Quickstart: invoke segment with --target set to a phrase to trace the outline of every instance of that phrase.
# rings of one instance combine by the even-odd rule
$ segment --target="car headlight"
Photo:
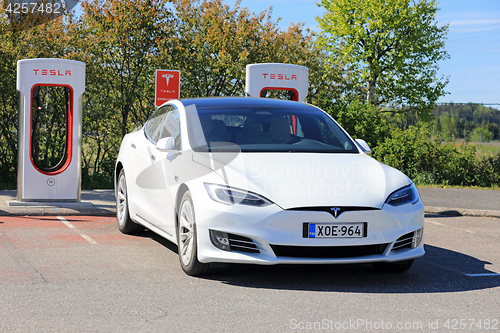
[[[395,207],[411,203],[414,204],[418,202],[420,198],[419,197],[418,191],[413,183],[410,185],[402,188],[390,194],[386,201],[386,203],[390,205]]]
[[[227,186],[215,184],[210,184],[206,183],[204,184],[211,199],[217,202],[230,205],[235,204],[239,204],[258,207],[265,207],[274,203],[262,196],[252,192]]]

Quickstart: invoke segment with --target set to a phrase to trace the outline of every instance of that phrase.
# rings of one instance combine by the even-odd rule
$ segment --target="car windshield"
[[[214,106],[202,107],[192,105],[186,107],[189,132],[189,139],[194,151],[227,152],[310,152],[333,153],[358,153],[355,144],[331,118],[319,109],[306,105],[299,108],[253,107],[218,107]]]

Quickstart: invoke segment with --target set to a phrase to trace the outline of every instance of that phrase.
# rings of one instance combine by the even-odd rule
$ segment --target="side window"
[[[174,138],[175,145],[175,149],[181,150],[181,144],[180,125],[179,114],[178,109],[172,106],[167,113],[163,124],[160,138],[170,137]]]
[[[166,114],[165,119],[162,125],[162,131],[160,137],[160,138],[171,137],[177,138],[179,136],[180,132],[180,126],[179,115],[178,111],[174,106],[170,107],[167,113]]]
[[[164,106],[156,110],[150,117],[146,123],[144,131],[146,136],[149,140],[155,144],[161,138],[165,136],[163,134],[164,130],[163,126],[167,113],[171,110],[175,108],[172,106]]]

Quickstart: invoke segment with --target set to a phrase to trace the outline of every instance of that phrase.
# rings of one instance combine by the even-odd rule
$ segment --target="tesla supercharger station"
[[[269,90],[282,90],[289,91],[292,100],[304,102],[308,94],[308,84],[309,68],[297,65],[276,63],[264,63],[262,64],[251,64],[246,66],[246,85],[245,90],[248,95],[254,97],[265,97]]]
[[[27,59],[18,61],[17,66],[17,90],[19,91],[20,105],[18,139],[18,178],[17,201],[80,201],[81,183],[82,102],[82,96],[85,90],[85,63],[77,61],[61,59]]]

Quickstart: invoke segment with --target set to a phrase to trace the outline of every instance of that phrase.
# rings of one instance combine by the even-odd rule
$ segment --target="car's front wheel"
[[[391,262],[381,262],[373,263],[374,268],[378,271],[380,272],[389,273],[402,273],[408,270],[412,265],[414,261],[415,260],[405,260],[407,261]]]
[[[178,251],[181,267],[185,273],[191,276],[201,276],[209,273],[210,269],[210,264],[199,263],[197,256],[197,236],[195,218],[194,208],[191,196],[189,190],[183,195],[178,214]]]
[[[125,234],[135,234],[145,229],[140,225],[133,222],[130,217],[128,205],[128,200],[126,180],[124,170],[123,168],[119,173],[115,195],[116,199],[116,209],[117,221],[118,227],[121,232]]]

